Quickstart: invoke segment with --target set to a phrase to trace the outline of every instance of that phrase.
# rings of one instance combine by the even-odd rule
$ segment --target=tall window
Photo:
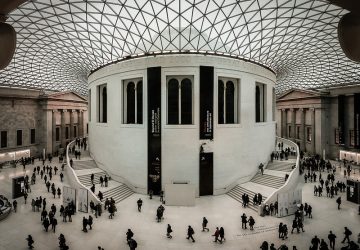
[[[288,125],[288,138],[292,138],[292,129],[291,125]]]
[[[192,81],[193,77],[189,76],[172,76],[168,77],[167,86],[167,124],[192,124],[193,118],[193,98]]]
[[[74,133],[74,137],[77,137],[77,126],[74,126],[73,129]]]
[[[256,101],[255,104],[256,122],[265,122],[266,120],[266,98],[266,85],[261,83],[256,83],[255,97]]]
[[[89,90],[88,93],[88,111],[89,121],[91,121],[91,104],[92,106],[91,101],[91,90]]]
[[[7,131],[1,131],[1,139],[0,137],[1,141],[1,148],[6,148],[7,146]]]
[[[35,129],[30,129],[30,144],[35,144]]]
[[[123,83],[123,122],[126,124],[143,124],[143,83],[141,78],[136,79],[125,80]]]
[[[230,79],[221,77],[218,81],[218,124],[231,124],[238,123],[238,81],[235,79]]]
[[[272,121],[275,121],[276,109],[276,95],[275,88],[272,88]]]
[[[306,127],[306,136],[307,142],[311,142],[312,140],[312,128],[310,127]]]
[[[55,136],[55,140],[57,141],[60,141],[60,128],[58,127],[57,126],[55,130],[56,130],[55,134],[56,132]]]
[[[17,146],[21,146],[22,144],[22,130],[17,130]]]
[[[104,84],[97,87],[98,93],[98,122],[103,123],[107,123],[107,86],[108,85]]]

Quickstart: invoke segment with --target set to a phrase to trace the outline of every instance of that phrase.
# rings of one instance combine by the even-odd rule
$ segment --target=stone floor
[[[35,241],[35,249],[44,250],[58,249],[58,237],[60,233],[64,234],[70,249],[82,250],[97,249],[98,244],[106,250],[115,249],[129,249],[126,243],[125,236],[127,229],[131,228],[135,235],[134,237],[138,243],[138,249],[158,250],[163,249],[258,249],[264,239],[272,243],[277,247],[284,243],[291,248],[294,244],[299,249],[309,249],[311,238],[316,234],[321,239],[327,239],[328,230],[332,230],[337,236],[336,249],[340,249],[344,226],[349,227],[353,232],[351,239],[357,242],[357,236],[360,232],[360,217],[358,213],[358,205],[346,201],[345,193],[341,194],[343,202],[342,209],[338,211],[335,199],[313,196],[313,183],[302,184],[303,178],[300,184],[303,188],[303,202],[307,202],[313,206],[313,219],[304,219],[305,233],[296,234],[290,234],[287,240],[280,240],[277,236],[277,227],[280,222],[286,222],[291,229],[292,216],[284,218],[266,217],[260,217],[252,210],[242,208],[240,203],[226,195],[197,198],[195,207],[181,207],[165,206],[164,221],[157,223],[155,217],[156,209],[160,204],[158,197],[150,200],[144,195],[135,194],[117,204],[118,211],[113,220],[109,219],[106,213],[94,221],[93,229],[86,233],[82,232],[82,218],[89,215],[78,211],[73,218],[73,222],[63,223],[57,211],[58,225],[56,233],[50,232],[45,232],[41,224],[39,212],[32,212],[30,202],[33,197],[43,196],[47,198],[47,208],[53,203],[59,208],[62,200],[58,198],[54,199],[47,191],[43,181],[37,175],[37,181],[28,197],[28,204],[24,204],[24,198],[18,198],[18,213],[11,213],[9,217],[0,222],[0,249],[27,249],[26,236],[31,233]],[[15,169],[5,169],[0,171],[0,192],[11,199],[11,177],[25,174],[20,166]],[[254,216],[256,222],[254,231],[241,229],[240,215],[245,212],[249,216]],[[222,244],[214,243],[212,235],[216,226],[224,226],[226,241]],[[189,224],[195,229],[195,243],[186,240],[186,231]],[[201,232],[202,216],[208,217],[210,232]],[[166,227],[168,223],[172,225],[173,231],[173,239],[166,238]],[[141,197],[144,202],[142,213],[137,212],[136,201]],[[61,184],[59,174],[52,178],[56,186],[68,185],[66,181]],[[33,167],[29,166],[27,172],[31,173]],[[358,171],[352,178],[359,178]],[[342,180],[343,176],[339,174],[337,178]]]

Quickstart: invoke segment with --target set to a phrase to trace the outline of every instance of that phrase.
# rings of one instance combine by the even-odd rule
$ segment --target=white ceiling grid
[[[199,52],[210,51],[240,57],[267,66],[277,74],[277,92],[279,93],[291,88],[310,88],[360,82],[360,65],[346,58],[337,40],[337,22],[346,11],[323,0],[164,0],[85,0],[38,0],[27,2],[11,13],[7,22],[13,25],[17,32],[17,47],[15,55],[10,65],[0,72],[0,85],[57,90],[71,90],[87,95],[87,76],[92,70],[130,55],[153,52],[190,50]]]

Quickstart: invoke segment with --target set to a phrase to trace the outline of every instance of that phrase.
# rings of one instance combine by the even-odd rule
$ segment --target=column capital
[[[61,111],[62,113],[66,113],[67,111],[67,109],[62,109]]]
[[[304,112],[306,110],[304,108],[300,108],[298,109],[300,112]]]
[[[310,111],[315,111],[315,108],[309,108]]]
[[[56,109],[52,109],[52,112],[55,113],[59,112],[60,111]]]

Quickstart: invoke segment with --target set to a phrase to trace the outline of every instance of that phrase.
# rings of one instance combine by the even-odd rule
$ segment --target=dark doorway
[[[200,163],[199,184],[199,190],[200,196],[209,195],[213,195],[213,153],[200,153]]]

